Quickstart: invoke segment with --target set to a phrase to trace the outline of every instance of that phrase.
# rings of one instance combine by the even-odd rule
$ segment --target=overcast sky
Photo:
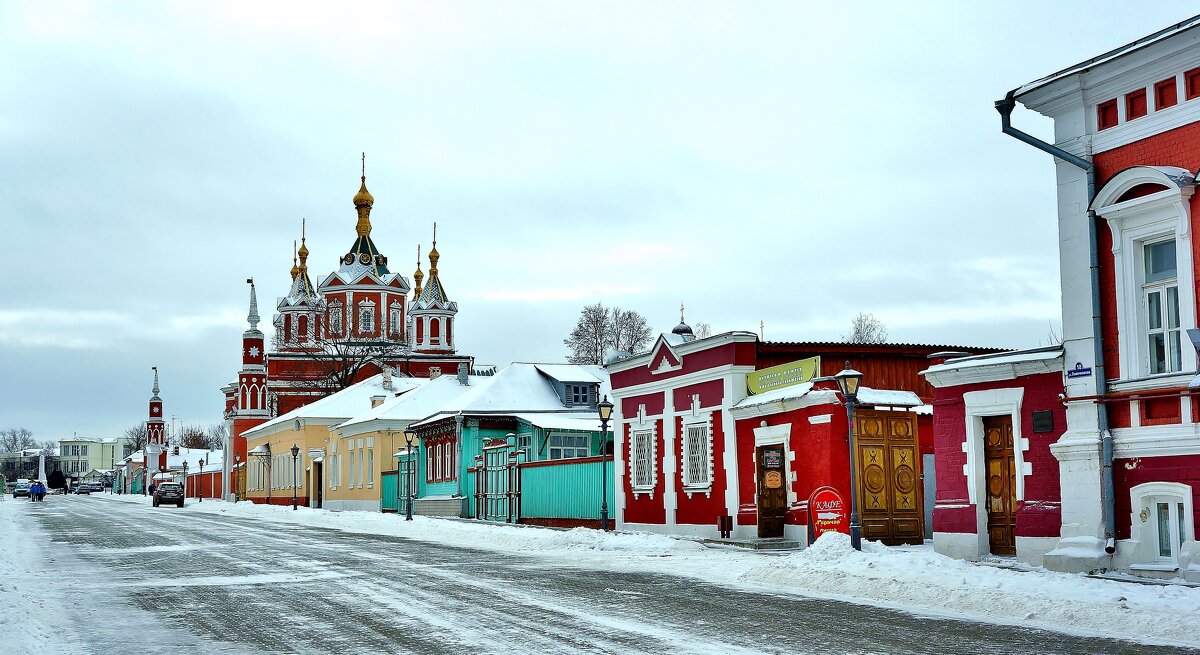
[[[717,331],[764,328],[768,340],[837,340],[857,311],[872,312],[888,325],[892,341],[1023,348],[1046,343],[1060,322],[1053,169],[1049,158],[1001,134],[993,102],[1007,90],[1188,17],[1178,2],[828,3],[547,3],[43,2],[0,3],[0,427],[27,426],[43,440],[78,434],[109,436],[145,418],[153,364],[160,367],[167,415],[201,425],[221,421],[221,386],[236,375],[247,303],[246,276],[256,277],[264,318],[288,287],[292,242],[306,216],[314,278],[328,273],[353,243],[360,151],[366,151],[375,240],[394,270],[411,277],[418,243],[426,251],[437,220],[442,280],[459,308],[458,348],[483,363],[557,360],[582,304],[599,301],[640,310],[658,330],[670,330],[686,302],[689,323],[708,322]],[[1015,119],[1021,128],[1048,137],[1050,121],[1023,110]]]

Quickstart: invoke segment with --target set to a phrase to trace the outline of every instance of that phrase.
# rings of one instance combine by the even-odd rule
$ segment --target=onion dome
[[[290,272],[292,280],[295,280],[299,274],[300,270],[297,264],[296,246],[296,242],[294,239],[293,244],[293,265]]]
[[[422,282],[424,278],[424,274],[421,269],[420,252],[420,244],[418,244],[417,251],[417,268],[413,274],[414,284],[414,299],[419,298],[422,291]]]
[[[695,338],[692,328],[688,325],[686,323],[684,319],[684,306],[681,302],[680,310],[681,312],[680,323],[672,329],[672,334],[678,335],[687,340],[690,340]]]

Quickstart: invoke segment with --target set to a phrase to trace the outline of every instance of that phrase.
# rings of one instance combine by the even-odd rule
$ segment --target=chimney
[[[393,373],[390,366],[384,365],[382,369],[382,387],[384,390],[391,391],[393,390]]]
[[[380,405],[386,400],[386,396],[380,395],[375,395],[370,398],[372,408],[378,407]]]
[[[457,375],[459,384],[463,386],[469,386],[468,368],[466,363],[459,363]]]

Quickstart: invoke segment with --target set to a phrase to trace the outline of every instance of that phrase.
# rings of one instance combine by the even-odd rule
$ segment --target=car
[[[158,485],[155,489],[152,502],[153,507],[158,507],[162,503],[174,504],[181,509],[184,505],[184,493],[182,485],[178,483],[165,482]]]
[[[101,483],[95,482],[90,482],[85,484],[89,487],[89,489],[92,493],[96,493],[104,491],[104,487]]]
[[[79,495],[89,495],[91,491],[89,486],[84,483],[80,483],[74,487],[72,493]]]
[[[14,487],[12,492],[13,498],[22,497],[29,497],[31,483],[27,482],[19,482]]]

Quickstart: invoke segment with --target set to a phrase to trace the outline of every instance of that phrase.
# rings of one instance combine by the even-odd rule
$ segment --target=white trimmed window
[[[1138,569],[1174,570],[1178,565],[1178,561],[1184,542],[1196,539],[1192,511],[1192,487],[1186,484],[1165,482],[1151,482],[1135,486],[1130,490],[1132,513],[1132,537],[1137,545],[1133,554],[1131,568]]]
[[[712,441],[710,424],[706,419],[704,422],[684,423],[683,455],[684,471],[683,483],[685,487],[706,489],[712,486]]]
[[[343,328],[342,308],[340,303],[336,302],[330,303],[329,312],[329,322],[330,330],[334,335],[338,335],[342,332]]]
[[[359,315],[358,325],[360,333],[368,333],[374,330],[375,309],[373,304],[369,301],[365,301],[359,304]]]
[[[1176,247],[1176,240],[1172,238],[1142,244],[1143,272],[1143,307],[1147,340],[1147,373],[1152,374],[1179,372],[1182,367],[1182,351]]]
[[[1194,175],[1185,170],[1168,167],[1135,166],[1116,175],[1098,192],[1091,208],[1107,221],[1111,234],[1116,287],[1115,291],[1120,377],[1126,379],[1183,372],[1196,368],[1196,355],[1183,338],[1184,330],[1197,325],[1193,275],[1179,275],[1177,271],[1191,272],[1193,259],[1189,200],[1194,190]],[[1150,189],[1150,193],[1136,193],[1140,189]]]
[[[533,437],[531,433],[523,433],[517,435],[516,441],[517,449],[525,453],[524,461],[532,461],[532,451]]]
[[[358,476],[357,487],[362,488],[364,484],[364,471],[365,449],[360,445],[358,452]]]
[[[589,442],[589,435],[573,433],[555,433],[550,436],[550,459],[555,460],[588,457],[590,453]]]
[[[634,431],[631,436],[631,450],[630,473],[631,485],[634,490],[648,491],[653,490],[656,480],[656,450],[655,435],[653,429],[643,431]]]
[[[367,451],[366,464],[367,462],[366,475],[366,485],[369,487],[373,487],[374,474],[373,455],[374,449],[370,447]]]
[[[394,303],[389,312],[389,334],[400,334],[400,307]]]

